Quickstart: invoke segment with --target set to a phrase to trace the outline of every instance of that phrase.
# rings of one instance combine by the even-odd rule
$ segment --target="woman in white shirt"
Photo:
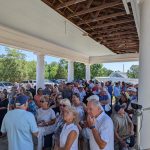
[[[54,130],[54,126],[56,118],[55,116],[55,112],[50,108],[49,107],[49,97],[45,95],[43,96],[42,96],[40,101],[41,105],[41,109],[40,107],[37,111],[37,115],[36,117],[39,130],[38,139],[38,143],[37,150],[42,150],[42,149],[44,145],[45,143],[45,148],[44,146],[45,149],[47,146],[50,147],[52,146],[52,139],[52,135],[51,136],[51,138],[49,142],[46,143],[51,143],[51,144],[47,144],[46,145],[44,139],[44,135],[46,139],[46,136],[51,134],[53,134]]]
[[[64,119],[65,123],[63,127],[62,131],[60,135],[60,146],[59,150],[78,150],[78,141],[79,131],[77,125],[76,126],[78,115],[74,107],[67,107],[64,113]]]

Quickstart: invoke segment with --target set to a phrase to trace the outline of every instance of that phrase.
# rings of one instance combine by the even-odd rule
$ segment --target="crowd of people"
[[[113,83],[110,81],[104,83],[96,81],[86,81],[80,80],[76,82],[68,83],[63,82],[58,85],[54,85],[46,84],[44,89],[40,88],[37,89],[30,84],[19,86],[14,86],[9,94],[6,89],[0,92],[0,126],[1,130],[0,135],[1,138],[7,135],[9,150],[32,150],[36,147],[33,143],[33,138],[37,140],[36,150],[43,150],[49,149],[54,150],[127,150],[134,146],[136,137],[136,129],[137,123],[136,110],[132,109],[131,103],[137,103],[138,99],[138,85],[134,85],[130,83],[120,82]]]

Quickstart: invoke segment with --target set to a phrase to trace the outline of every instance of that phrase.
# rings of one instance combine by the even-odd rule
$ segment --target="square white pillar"
[[[42,54],[35,54],[37,55],[37,59],[36,72],[36,90],[39,88],[44,88],[44,81],[45,77],[44,76],[45,69],[44,65],[45,67],[44,60],[44,55]]]
[[[146,108],[150,107],[150,90],[149,92],[150,84],[150,65],[149,67],[150,61],[150,0],[142,0],[140,4],[141,15],[140,34],[140,43],[139,58],[139,69],[140,67],[139,74],[139,95],[138,102],[144,107],[142,108]],[[140,133],[139,139],[140,143],[140,147],[143,149],[150,149],[150,111],[144,111],[143,114],[142,127]],[[139,124],[138,125],[139,127]]]
[[[91,78],[91,73],[90,68],[90,64],[86,64],[86,77],[87,83]]]
[[[72,82],[74,79],[74,62],[70,60],[68,62],[68,82]]]

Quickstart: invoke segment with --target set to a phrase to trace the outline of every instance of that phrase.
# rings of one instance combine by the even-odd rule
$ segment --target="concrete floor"
[[[8,150],[8,141],[7,141],[7,138],[5,137],[4,138],[0,138],[0,150]],[[136,150],[136,148],[132,148],[130,150]],[[37,141],[36,140],[34,140],[34,143],[37,143]],[[36,150],[36,146],[35,146],[35,150]],[[35,144],[36,145],[36,144]]]
[[[0,150],[8,150],[8,140],[7,140],[7,137],[0,138]],[[34,139],[34,143],[37,143],[36,139]],[[36,146],[35,146],[35,150],[36,150]],[[35,144],[35,145],[37,145]]]
[[[8,150],[8,142],[6,137],[4,138],[0,138],[0,150]]]

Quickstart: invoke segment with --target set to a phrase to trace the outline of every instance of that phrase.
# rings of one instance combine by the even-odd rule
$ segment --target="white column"
[[[70,60],[68,62],[68,82],[72,82],[74,79],[74,62]]]
[[[143,0],[140,4],[141,13],[141,17],[140,34],[140,48],[139,65],[139,69],[140,67],[139,74],[139,104],[143,105],[143,109],[144,108],[150,107],[150,0]],[[140,145],[142,149],[150,149],[150,111],[144,111],[143,113],[143,117],[142,126],[140,134]]]
[[[45,79],[44,74],[45,71],[44,66],[44,55],[42,54],[35,54],[37,55],[37,59],[36,74],[36,89],[41,88],[39,87],[44,88],[44,77]]]
[[[90,65],[91,64],[86,64],[86,79],[88,82],[91,78]]]

